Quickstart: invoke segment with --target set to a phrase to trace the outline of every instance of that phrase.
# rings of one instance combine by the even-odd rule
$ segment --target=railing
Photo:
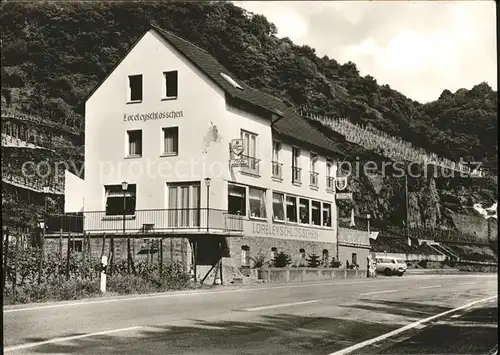
[[[254,175],[260,176],[260,172],[259,165],[260,159],[255,159],[257,158],[253,157],[242,155],[242,159],[246,160],[247,164],[246,166],[242,166],[241,168],[241,172],[249,174]]]
[[[310,171],[310,186],[314,187],[318,187],[318,177],[319,173],[312,171]]]
[[[292,167],[292,183],[296,183],[300,184],[301,182],[301,168],[296,167]]]
[[[282,165],[284,164],[274,161],[272,161],[272,177],[277,179],[282,180]]]
[[[335,178],[333,177],[327,176],[326,179],[326,187],[328,191],[334,191],[334,184]]]
[[[193,208],[189,209],[166,209],[136,210],[134,214],[125,216],[125,221],[122,214],[109,215],[104,211],[97,211],[83,212],[77,216],[73,215],[55,216],[48,217],[46,222],[48,232],[55,233],[61,231],[100,233],[124,233],[152,233],[150,232],[167,233],[208,232],[239,232],[243,231],[243,224],[242,217],[228,214],[226,210],[199,208]]]

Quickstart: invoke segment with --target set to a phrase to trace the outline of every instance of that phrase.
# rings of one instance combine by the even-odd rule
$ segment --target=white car
[[[407,271],[407,266],[404,260],[400,258],[385,256],[376,257],[376,269],[377,273],[382,273],[388,276],[395,275],[401,276]]]

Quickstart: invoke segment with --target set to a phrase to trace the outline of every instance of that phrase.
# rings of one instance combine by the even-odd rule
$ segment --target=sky
[[[234,4],[254,13],[263,15],[278,28],[278,37],[288,37],[297,45],[310,45],[319,56],[327,55],[342,64],[351,61],[355,63],[361,75],[372,75],[380,85],[386,84],[414,100],[424,103],[438,99],[445,88],[453,92],[461,88],[469,89],[484,81],[497,91],[496,16],[495,1],[479,0],[469,1],[454,1],[262,1],[233,1]]]

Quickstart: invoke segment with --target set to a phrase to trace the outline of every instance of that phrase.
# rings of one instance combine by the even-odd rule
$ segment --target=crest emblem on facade
[[[234,139],[232,140],[231,141],[231,147],[230,149],[232,154],[236,156],[241,156],[244,151],[243,139]]]
[[[347,177],[345,176],[343,177],[337,177],[335,180],[335,184],[337,192],[338,191],[342,191],[346,189],[348,184]]]

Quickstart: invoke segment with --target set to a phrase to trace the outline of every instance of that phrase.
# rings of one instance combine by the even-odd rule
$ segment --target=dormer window
[[[163,98],[166,99],[176,99],[178,95],[178,71],[169,71],[163,73]]]
[[[240,90],[243,90],[243,88],[233,79],[228,75],[223,73],[220,73],[221,77],[226,80],[229,84],[236,88]]]
[[[132,75],[127,78],[129,78],[128,99],[129,102],[141,102],[143,98],[143,90],[142,75]]]

